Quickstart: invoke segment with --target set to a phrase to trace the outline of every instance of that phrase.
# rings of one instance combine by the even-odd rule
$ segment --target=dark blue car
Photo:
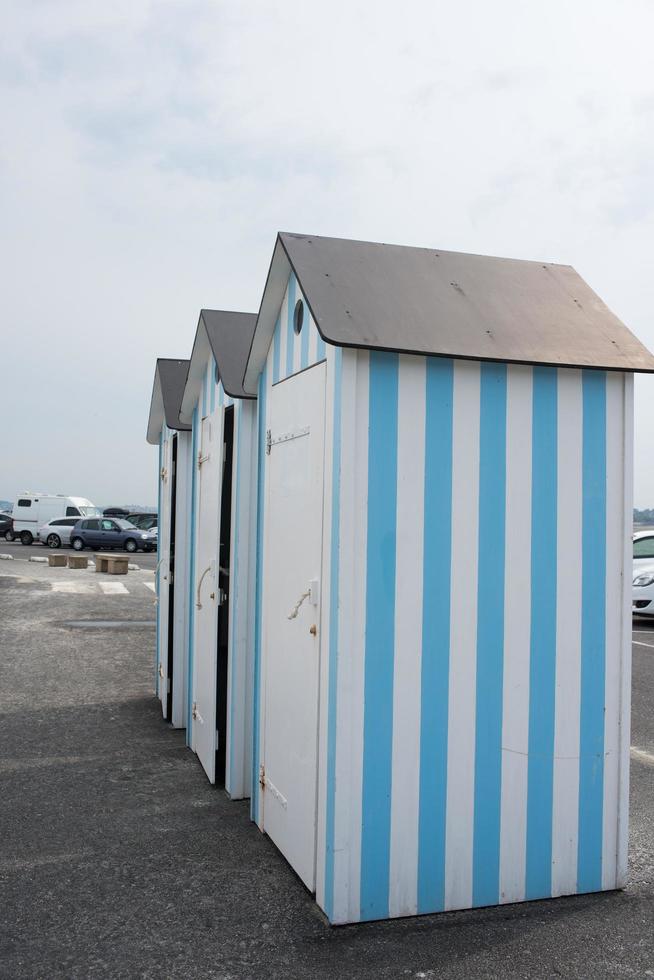
[[[119,518],[102,517],[83,519],[77,522],[71,533],[70,539],[73,549],[80,551],[87,547],[97,550],[104,548],[119,548],[131,553],[138,550],[149,551],[153,550],[150,537],[129,522]]]

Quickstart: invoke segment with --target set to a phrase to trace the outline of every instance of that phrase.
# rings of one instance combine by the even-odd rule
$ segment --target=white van
[[[41,526],[53,519],[61,517],[85,517],[102,515],[100,509],[84,498],[26,492],[18,495],[12,510],[13,526],[13,537],[19,537],[23,545],[29,545],[33,543]]]

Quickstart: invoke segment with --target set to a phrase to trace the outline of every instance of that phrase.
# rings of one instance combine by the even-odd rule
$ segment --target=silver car
[[[79,520],[79,516],[74,517],[62,517],[54,519],[43,525],[39,529],[36,536],[39,541],[53,549],[70,545],[70,538],[72,529]]]

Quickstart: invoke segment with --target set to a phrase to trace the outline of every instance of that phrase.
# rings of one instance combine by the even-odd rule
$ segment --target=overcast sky
[[[547,3],[421,0],[234,2],[119,0],[5,0],[0,6],[0,304],[3,342],[0,349],[0,499],[27,487],[84,495],[99,503],[155,503],[157,460],[144,439],[156,356],[188,357],[201,306],[257,311],[277,229],[571,263],[632,330],[654,350],[654,7],[649,0],[551,0]],[[637,378],[635,504],[654,507],[654,378]]]

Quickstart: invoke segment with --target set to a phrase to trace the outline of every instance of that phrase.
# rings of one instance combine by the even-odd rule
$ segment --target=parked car
[[[59,517],[89,517],[101,514],[99,509],[85,498],[68,496],[59,494],[55,495],[43,493],[26,492],[19,494],[12,511],[14,537],[19,537],[23,545],[31,545],[35,539],[37,530],[45,523]]]
[[[36,538],[45,545],[51,548],[59,548],[63,546],[69,546],[71,537],[72,530],[79,521],[79,517],[65,517],[63,518],[57,518],[46,523],[40,527],[36,533]]]
[[[155,513],[131,513],[125,518],[136,527],[144,531],[147,531],[158,525],[158,515]]]
[[[97,518],[78,520],[71,532],[71,545],[76,551],[80,551],[87,547],[98,550],[105,548],[119,548],[131,553],[140,550],[152,550],[151,543],[146,539],[146,534],[122,518]]]
[[[1,513],[0,516],[0,537],[4,537],[9,541],[14,541],[13,520],[11,514]]]
[[[142,533],[142,539],[147,547],[144,546],[144,550],[151,551],[156,551],[158,546],[158,527],[155,526]]]
[[[654,563],[654,530],[644,530],[646,531],[636,532],[633,536],[633,553],[634,569]]]
[[[129,512],[127,509],[119,507],[108,507],[103,509],[102,516],[109,517],[119,517],[125,519],[127,519]]]
[[[650,562],[649,564],[634,565],[632,595],[632,614],[642,616],[654,616],[654,563]]]

